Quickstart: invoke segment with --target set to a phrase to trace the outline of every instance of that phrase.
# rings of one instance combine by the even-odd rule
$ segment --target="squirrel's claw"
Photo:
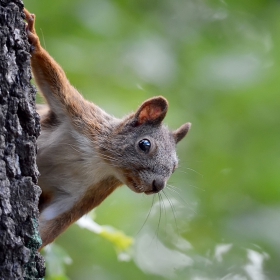
[[[35,24],[35,15],[30,13],[25,7],[24,10],[25,18],[27,22],[27,26],[28,30],[32,33],[35,33],[36,34],[34,26]]]
[[[40,46],[40,43],[39,38],[36,33],[35,26],[35,18],[36,18],[34,14],[31,14],[28,10],[24,8],[25,18],[27,23],[26,26],[26,30],[28,37],[29,42],[32,46],[34,48],[32,51]]]

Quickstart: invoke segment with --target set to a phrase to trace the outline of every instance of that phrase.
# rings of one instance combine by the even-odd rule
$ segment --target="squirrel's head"
[[[101,155],[112,167],[117,178],[135,192],[148,194],[157,193],[165,187],[167,181],[178,165],[178,159],[176,153],[176,144],[185,137],[190,128],[191,124],[187,123],[183,125],[175,131],[171,131],[161,123],[166,115],[168,108],[168,103],[166,99],[162,97],[154,97],[144,102],[135,113],[126,118],[119,124],[115,126],[106,139],[101,145],[100,151]]]

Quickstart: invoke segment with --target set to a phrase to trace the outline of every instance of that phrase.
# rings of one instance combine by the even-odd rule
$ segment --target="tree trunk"
[[[0,279],[6,280],[13,279],[39,279],[44,277],[44,260],[37,251],[41,244],[41,240],[38,231],[38,199],[41,191],[37,184],[38,170],[36,164],[36,141],[40,130],[39,119],[35,109],[35,90],[30,83],[31,76],[29,46],[25,32],[25,24],[23,20],[23,3],[19,0],[0,0]]]

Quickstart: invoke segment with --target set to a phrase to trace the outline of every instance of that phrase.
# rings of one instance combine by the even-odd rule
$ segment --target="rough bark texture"
[[[0,0],[0,279],[6,280],[13,279],[41,279],[44,275],[44,262],[41,256],[37,251],[41,242],[38,232],[37,222],[38,214],[37,206],[40,189],[37,185],[38,170],[36,164],[36,141],[40,129],[38,116],[35,110],[35,90],[30,84],[31,75],[30,64],[29,46],[25,32],[25,25],[22,12],[23,6],[21,0]]]

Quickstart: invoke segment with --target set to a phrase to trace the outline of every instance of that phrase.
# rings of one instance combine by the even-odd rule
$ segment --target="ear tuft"
[[[164,98],[160,96],[159,97],[155,97],[147,100],[142,104],[135,114],[135,118],[137,126],[138,125],[140,125],[148,123],[155,124],[160,124],[164,118],[167,112],[168,108],[168,101]]]
[[[191,127],[191,123],[188,123],[184,124],[176,130],[174,131],[173,132],[173,136],[175,140],[176,144],[184,138],[187,134]]]

